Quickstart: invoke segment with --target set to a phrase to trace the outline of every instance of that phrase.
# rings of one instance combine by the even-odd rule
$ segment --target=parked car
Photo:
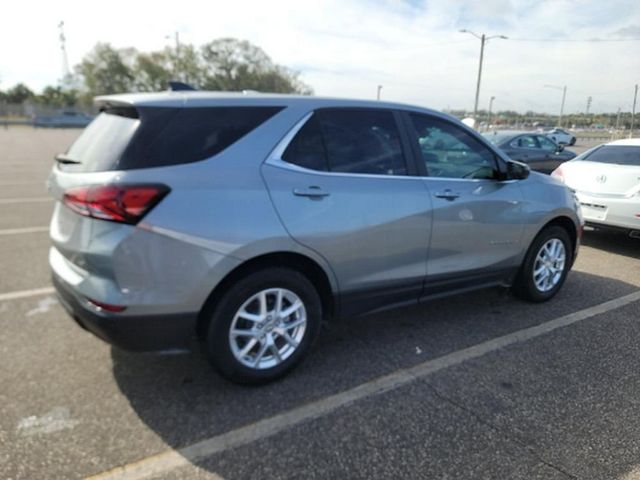
[[[34,126],[38,127],[61,128],[84,128],[93,120],[92,116],[85,113],[71,110],[63,110],[65,111],[60,111],[53,115],[39,115],[34,118]]]
[[[500,131],[488,132],[484,134],[485,138],[502,150],[510,159],[526,163],[533,170],[543,173],[549,174],[561,164],[575,157],[575,153],[564,149],[564,147],[555,143],[544,135],[539,133],[522,131],[506,131]]]
[[[546,136],[548,137],[556,143],[560,145],[570,145],[570,146],[574,145],[576,141],[576,137],[570,133],[565,130],[556,127],[545,132]]]
[[[390,103],[279,95],[171,92],[107,96],[97,99],[103,111],[64,154],[58,156],[48,184],[56,200],[50,234],[53,245],[49,257],[55,287],[64,306],[81,326],[114,345],[131,350],[166,350],[185,347],[197,335],[214,367],[236,382],[259,383],[284,375],[307,354],[323,320],[361,314],[490,286],[510,286],[518,296],[536,303],[551,299],[561,287],[577,253],[581,229],[578,207],[570,190],[556,179],[530,172],[527,166],[513,161],[455,118],[431,110]]]
[[[573,160],[564,164],[551,174],[563,181],[574,190],[581,204],[584,218],[588,225],[599,228],[609,228],[623,230],[635,238],[640,238],[640,139],[624,139],[598,146],[580,155]]]

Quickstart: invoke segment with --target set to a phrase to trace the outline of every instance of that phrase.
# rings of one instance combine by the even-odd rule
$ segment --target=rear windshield
[[[66,158],[75,163],[59,163],[59,167],[65,171],[88,172],[156,167],[190,163],[209,158],[227,148],[278,112],[283,107],[234,107],[178,108],[150,107],[135,109],[131,107],[109,109],[96,117],[66,153]]]
[[[579,160],[585,160],[602,163],[613,164],[636,166],[640,166],[640,146],[627,146],[617,145],[606,146],[606,145],[589,152],[585,156],[580,156]]]
[[[493,144],[498,145],[514,137],[514,134],[510,133],[506,134],[506,133],[491,132],[487,132],[482,134],[485,138],[487,140]]]

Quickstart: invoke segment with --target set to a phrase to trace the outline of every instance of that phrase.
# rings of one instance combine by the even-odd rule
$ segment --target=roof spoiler
[[[178,81],[170,81],[168,82],[169,86],[169,90],[172,91],[194,91],[198,89],[195,87],[186,83]]]

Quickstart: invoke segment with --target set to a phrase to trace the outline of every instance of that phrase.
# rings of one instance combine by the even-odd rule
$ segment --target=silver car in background
[[[625,231],[635,238],[640,238],[640,139],[626,139],[612,142],[598,146],[580,155],[573,160],[563,164],[551,174],[574,190],[582,206],[582,213],[587,224],[597,228],[611,228]]]
[[[259,383],[279,377],[295,366],[309,351],[323,321],[417,303],[445,295],[494,286],[511,287],[518,296],[537,303],[552,298],[561,287],[577,254],[582,225],[573,195],[564,184],[510,160],[479,135],[452,117],[431,110],[399,104],[301,96],[199,92],[167,92],[155,94],[114,95],[97,99],[102,112],[66,152],[58,156],[49,181],[50,193],[57,199],[50,229],[52,244],[49,259],[59,299],[78,324],[116,346],[132,350],[168,350],[185,347],[194,336],[200,339],[211,363],[226,377],[236,382]]]

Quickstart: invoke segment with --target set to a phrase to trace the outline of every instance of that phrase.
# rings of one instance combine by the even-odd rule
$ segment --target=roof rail
[[[198,89],[195,87],[186,83],[178,81],[170,81],[168,82],[169,86],[169,90],[172,91],[194,91]]]

